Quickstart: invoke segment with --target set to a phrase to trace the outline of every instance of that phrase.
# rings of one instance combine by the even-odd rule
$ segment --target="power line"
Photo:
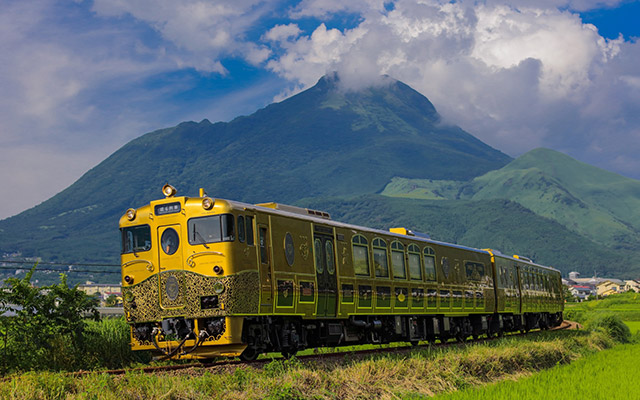
[[[34,261],[28,261],[6,260],[0,260],[0,263],[26,264],[33,264],[37,263],[39,265],[57,265],[70,266],[74,265],[85,266],[98,266],[115,267],[119,267],[122,265],[118,264],[95,263],[73,262],[64,262],[66,263],[58,262]]]
[[[10,266],[4,266],[0,265],[0,270],[29,270],[33,268],[33,264],[44,265],[56,266],[57,265],[70,267],[75,266],[84,266],[89,267],[93,266],[100,267],[121,267],[117,264],[81,263],[71,263],[49,262],[19,261],[13,260],[0,260],[0,264],[32,264],[30,267]],[[42,268],[36,267],[36,272],[51,272],[74,273],[93,273],[116,274],[120,274],[121,270],[105,270],[69,269]]]
[[[116,271],[100,270],[81,270],[71,269],[73,270],[65,269],[38,268],[37,267],[36,272],[52,272],[75,273],[95,273],[116,274],[120,274],[121,272],[120,270]],[[32,268],[22,267],[16,267],[0,266],[0,270],[12,270],[10,271],[19,270],[29,270]]]

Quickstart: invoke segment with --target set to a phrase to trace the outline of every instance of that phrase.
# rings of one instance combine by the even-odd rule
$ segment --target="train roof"
[[[561,273],[559,270],[553,267],[543,265],[536,263],[530,259],[519,256],[511,256],[503,254],[496,250],[488,250],[496,257],[497,257],[526,264],[530,266],[540,267],[541,268],[551,270],[556,272]]]
[[[399,238],[415,240],[420,242],[450,247],[474,252],[483,254],[490,255],[489,251],[451,243],[436,240],[425,237],[421,235],[411,236],[394,232],[341,222],[320,216],[328,213],[321,212],[312,214],[310,213],[306,214],[290,211],[300,207],[289,206],[285,209],[278,209],[270,206],[268,207],[258,204],[250,204],[232,200],[220,199],[216,199],[225,201],[234,208],[240,208],[250,210],[259,210],[273,214],[286,216],[300,219],[309,220],[316,224],[329,225],[346,229],[350,229]],[[270,205],[275,203],[261,203]]]

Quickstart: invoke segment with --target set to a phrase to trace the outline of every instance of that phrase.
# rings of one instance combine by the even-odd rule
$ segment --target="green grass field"
[[[521,399],[534,400],[587,398],[591,400],[612,400],[619,399],[623,400],[640,398],[640,391],[637,380],[640,375],[640,343],[622,345],[587,356],[567,365],[558,366],[517,381],[505,381],[484,387],[465,390],[459,392],[437,396],[436,400],[495,399]]]
[[[634,335],[638,334],[640,331],[640,321],[624,321],[626,325],[630,328],[631,333]]]

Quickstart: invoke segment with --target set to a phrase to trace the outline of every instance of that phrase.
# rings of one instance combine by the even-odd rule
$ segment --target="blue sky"
[[[483,1],[393,0],[268,0],[201,1],[197,0],[0,0],[0,179],[5,193],[0,218],[8,217],[37,204],[58,193],[127,142],[147,132],[190,120],[229,121],[310,87],[326,72],[339,71],[343,85],[355,90],[373,83],[383,73],[403,81],[429,98],[444,117],[494,147],[514,157],[541,146],[562,151],[582,161],[628,176],[640,179],[640,93],[640,2],[613,0],[487,0]]]

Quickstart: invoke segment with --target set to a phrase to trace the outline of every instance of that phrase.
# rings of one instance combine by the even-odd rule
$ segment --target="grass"
[[[513,399],[544,400],[551,398],[577,399],[586,397],[593,400],[604,399],[608,400],[637,398],[639,391],[637,384],[637,378],[640,373],[640,343],[622,345],[597,353],[589,355],[568,365],[562,365],[518,381],[506,381],[476,389],[468,389],[456,393],[437,396],[436,400],[493,399]]]
[[[600,300],[592,300],[574,304],[568,303],[564,314],[566,319],[584,323],[591,318],[599,314],[614,314],[624,321],[640,321],[640,294],[632,292],[618,294],[612,295]]]
[[[640,321],[624,321],[625,323],[629,328],[631,332],[631,334],[635,335],[639,333],[640,331]]]
[[[612,346],[616,343],[603,332],[573,331],[543,332],[522,337],[508,337],[485,344],[473,344],[443,348],[417,348],[405,353],[371,355],[367,356],[348,354],[338,361],[314,362],[306,363],[294,358],[290,360],[274,360],[258,370],[245,365],[208,370],[196,369],[153,375],[132,372],[122,376],[111,376],[98,372],[80,377],[56,373],[30,373],[8,377],[0,385],[0,398],[5,399],[202,399],[214,398],[267,399],[295,398],[332,399],[368,399],[421,398],[492,382],[528,376],[540,370],[566,364],[587,355]]]

